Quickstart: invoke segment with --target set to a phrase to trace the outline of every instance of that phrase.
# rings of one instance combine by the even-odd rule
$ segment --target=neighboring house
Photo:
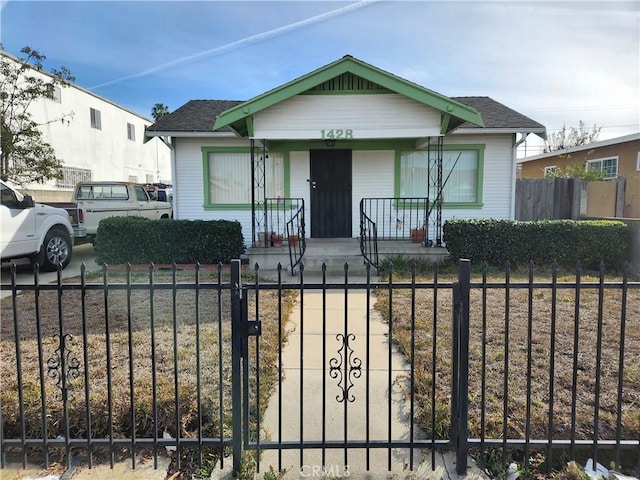
[[[36,201],[69,201],[75,183],[82,181],[129,181],[143,183],[163,182],[171,183],[171,156],[169,148],[158,139],[145,143],[145,128],[151,125],[151,121],[87,90],[72,84],[66,87],[52,87],[50,98],[39,99],[30,106],[29,112],[34,120],[41,125],[44,140],[54,148],[56,155],[63,163],[63,179],[49,181],[43,184],[35,183],[24,187],[34,196]],[[46,73],[31,68],[29,76],[51,77]],[[3,61],[18,61],[14,57],[0,51]]]
[[[378,219],[377,238],[408,238],[408,228],[416,223],[411,218],[437,203],[441,208],[430,208],[429,225],[439,226],[433,216],[440,212],[440,223],[450,217],[476,218],[481,217],[513,218],[517,142],[531,133],[544,137],[546,127],[488,97],[446,97],[349,56],[345,57],[247,101],[192,100],[146,129],[148,137],[161,137],[173,145],[174,214],[177,219],[239,219],[247,245],[258,244],[262,230],[284,232],[284,225],[271,216],[272,209],[294,209],[299,204],[288,199],[304,199],[304,220],[307,238],[351,238],[361,236],[361,199],[381,199],[365,213]],[[440,232],[429,232],[430,237],[439,239]],[[423,201],[401,201],[413,197]]]
[[[624,178],[624,196],[617,192],[616,185],[589,185],[588,193],[589,211],[587,215],[591,216],[615,216],[616,206],[616,196],[624,200],[621,217],[626,218],[640,218],[640,133],[633,134],[551,152],[525,158],[519,160],[521,178],[543,178],[549,174],[563,171],[568,165],[576,163],[584,164],[586,169],[594,169],[605,173],[605,178],[611,180]],[[597,212],[610,212],[604,215]]]

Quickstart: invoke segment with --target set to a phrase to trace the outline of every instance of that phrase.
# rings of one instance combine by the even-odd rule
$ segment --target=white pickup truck
[[[104,182],[84,182],[76,185],[73,195],[73,203],[49,203],[49,205],[66,209],[72,217],[74,227],[82,226],[86,232],[85,240],[93,242],[101,219],[114,216],[141,216],[151,219],[172,218],[172,205],[167,202],[153,201],[143,186],[138,184],[126,182]]]
[[[31,196],[24,196],[0,180],[0,195],[1,199],[0,212],[0,254],[2,261],[26,257],[31,259],[32,263],[38,263],[44,271],[55,271],[60,264],[64,268],[69,264],[72,254],[74,230],[71,224],[68,213],[62,209],[40,204],[35,204]]]

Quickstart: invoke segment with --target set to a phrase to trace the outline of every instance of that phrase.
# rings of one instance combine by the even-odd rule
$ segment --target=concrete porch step
[[[355,238],[345,238],[343,239],[307,239],[305,252],[302,262],[305,267],[305,272],[320,273],[324,263],[331,274],[344,272],[345,262],[349,267],[349,275],[366,275],[366,267],[364,259],[361,253],[359,239]],[[428,247],[408,241],[378,241],[378,248],[379,259],[399,255],[415,258],[427,258],[431,261],[438,262],[446,258],[448,253],[445,247]],[[288,271],[290,275],[290,264],[289,249],[286,243],[278,247],[254,247],[248,249],[249,262],[252,267],[257,263],[262,271],[276,271],[279,262],[282,266],[283,272]]]

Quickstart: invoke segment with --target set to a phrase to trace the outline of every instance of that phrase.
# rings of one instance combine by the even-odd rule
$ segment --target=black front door
[[[352,237],[351,191],[352,187],[352,161],[351,150],[327,150],[310,150],[311,222],[311,237],[318,238]]]

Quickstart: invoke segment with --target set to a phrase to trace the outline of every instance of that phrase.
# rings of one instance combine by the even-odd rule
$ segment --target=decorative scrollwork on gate
[[[78,378],[80,374],[80,361],[73,355],[69,345],[73,343],[73,337],[70,333],[62,336],[55,334],[53,339],[58,341],[58,347],[55,351],[55,355],[47,360],[47,373],[48,377],[54,379],[57,387],[60,391],[58,399],[65,401],[68,399],[68,392],[71,380]]]
[[[329,360],[329,374],[332,379],[338,379],[338,386],[341,390],[341,394],[336,395],[336,400],[340,403],[346,401],[351,402],[355,402],[355,396],[349,392],[354,385],[353,379],[360,378],[362,370],[361,367],[362,363],[360,359],[354,355],[354,350],[348,343],[356,339],[355,335],[351,334],[345,335],[337,333],[336,338],[342,344],[338,351],[339,357],[334,357]]]

